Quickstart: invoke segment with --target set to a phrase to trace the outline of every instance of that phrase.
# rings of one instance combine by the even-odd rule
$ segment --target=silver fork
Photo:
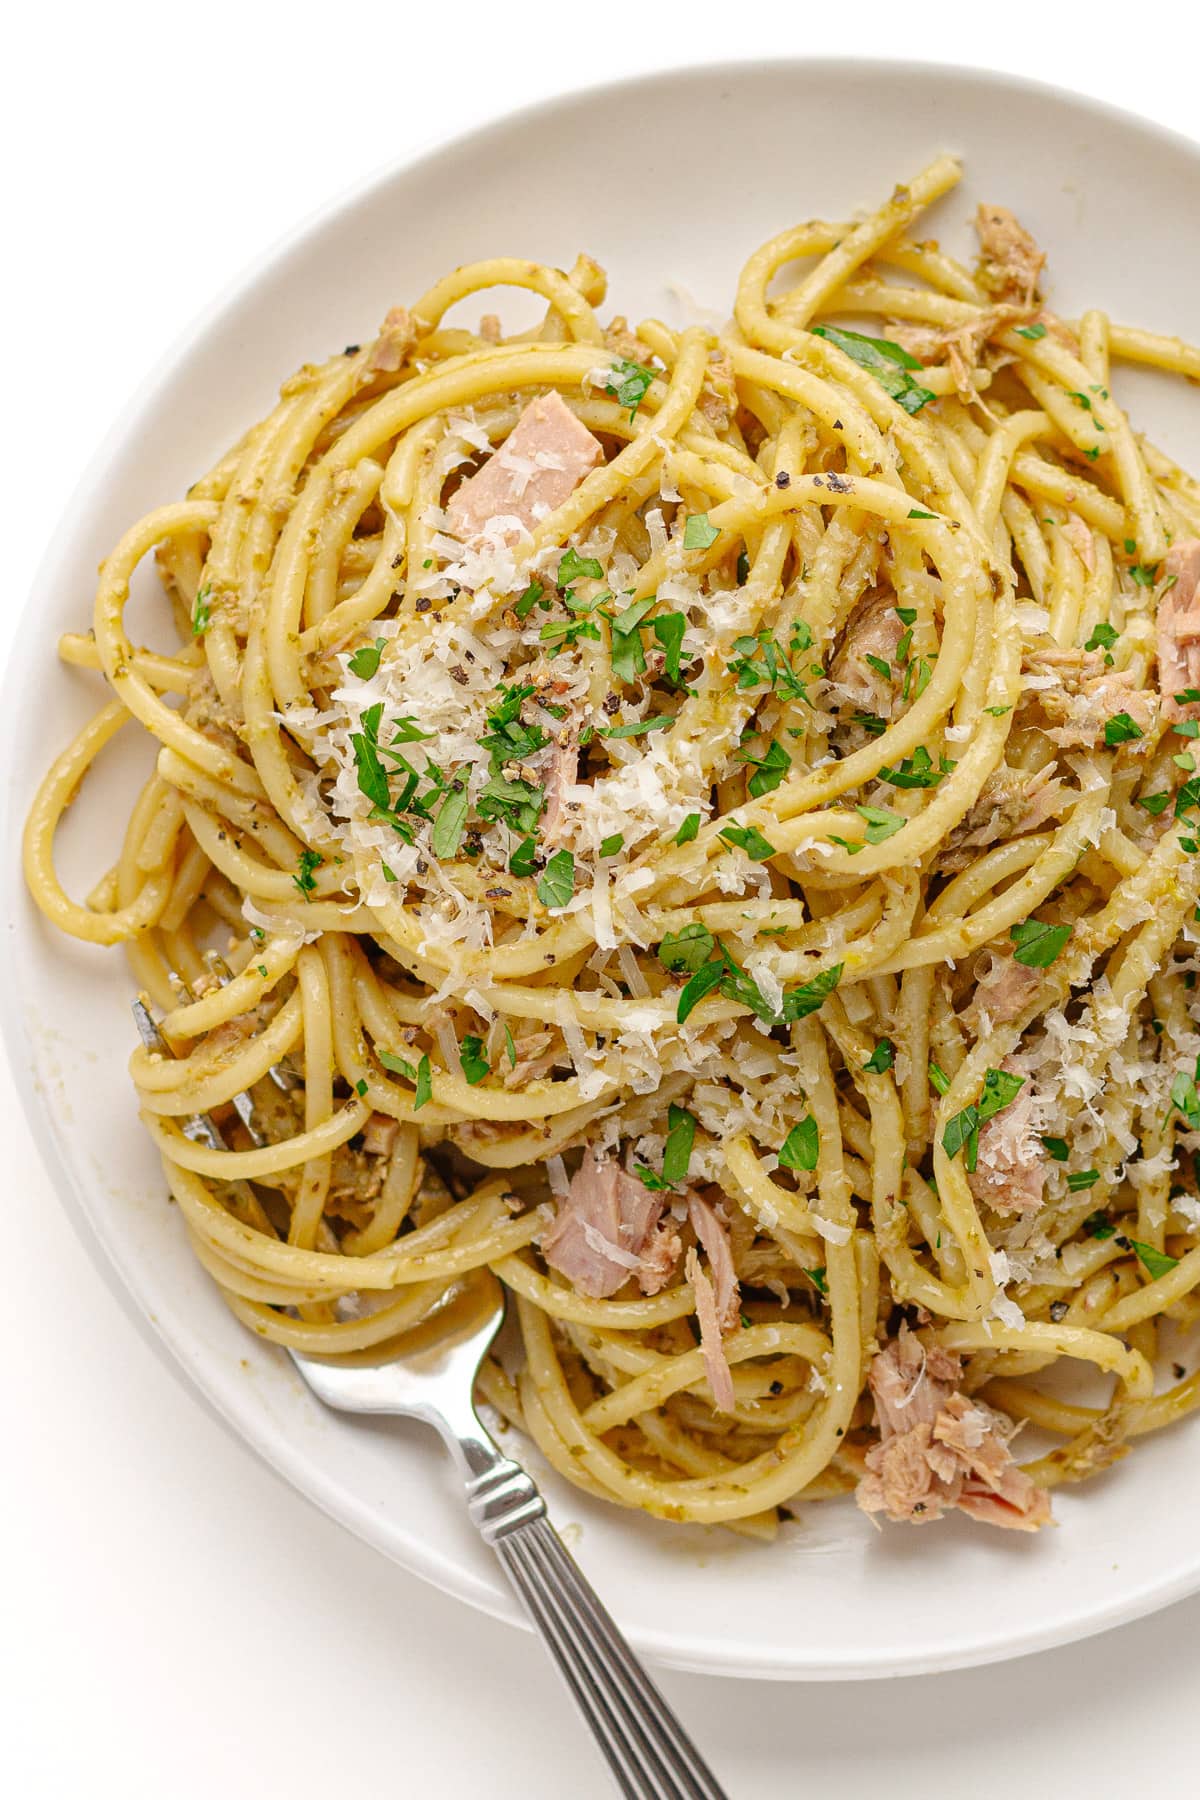
[[[494,1550],[528,1617],[541,1636],[606,1761],[620,1792],[630,1800],[727,1800],[727,1796],[550,1523],[544,1499],[529,1473],[501,1452],[477,1415],[473,1395],[478,1370],[504,1319],[505,1289],[489,1280],[490,1298],[455,1328],[446,1328],[426,1347],[384,1362],[331,1361],[290,1352],[296,1367],[313,1392],[329,1407],[342,1412],[418,1418],[435,1427],[464,1476],[468,1513],[485,1542]],[[171,1054],[143,1000],[133,1006],[139,1030],[149,1048]],[[198,1115],[183,1127],[213,1147],[225,1147],[220,1129],[208,1115]]]

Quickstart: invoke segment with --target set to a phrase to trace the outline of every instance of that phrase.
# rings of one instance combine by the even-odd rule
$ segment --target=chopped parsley
[[[599,854],[602,858],[614,856],[623,848],[624,838],[622,833],[615,833],[602,840],[599,846]]]
[[[483,1052],[483,1042],[478,1036],[467,1034],[462,1038],[460,1046],[460,1060],[464,1077],[469,1085],[479,1085],[489,1072],[489,1064]]]
[[[449,859],[455,856],[460,848],[465,829],[469,801],[466,780],[460,777],[452,780],[439,808],[431,835],[431,845],[434,856],[442,860]]]
[[[1159,564],[1145,565],[1134,564],[1130,566],[1128,572],[1135,583],[1144,588],[1153,588],[1157,579]]]
[[[777,854],[775,847],[766,839],[756,826],[738,826],[730,823],[718,832],[718,837],[729,845],[740,848],[755,862],[763,862]]]
[[[541,788],[522,779],[512,780],[495,775],[481,789],[475,807],[482,818],[503,822],[521,833],[534,833],[544,802],[544,795]]]
[[[681,612],[675,611],[656,616],[650,623],[653,632],[664,652],[664,672],[671,683],[677,685],[681,682],[681,648],[687,625],[686,615]]]
[[[930,788],[938,785],[945,775],[952,772],[956,764],[943,756],[940,760],[940,766],[935,768],[930,754],[926,746],[920,745],[914,749],[912,757],[903,759],[897,767],[885,765],[879,769],[879,778],[893,786],[904,789]]]
[[[1067,1140],[1054,1136],[1043,1135],[1041,1139],[1043,1146],[1052,1159],[1059,1162],[1067,1161],[1070,1153]]]
[[[1177,1071],[1170,1088],[1171,1109],[1167,1110],[1169,1119],[1171,1110],[1179,1111],[1189,1130],[1200,1130],[1200,1094],[1197,1090],[1197,1080],[1185,1071]]]
[[[1101,622],[1095,626],[1084,646],[1086,651],[1094,651],[1101,649],[1108,651],[1118,641],[1119,633],[1111,624]]]
[[[604,569],[597,559],[581,557],[575,547],[568,547],[560,560],[555,583],[561,589],[565,589],[578,579],[585,578],[600,580],[604,579]]]
[[[688,516],[685,522],[683,538],[684,549],[689,551],[708,550],[721,534],[719,528],[712,526],[705,511]]]
[[[937,514],[924,509],[913,507],[906,516],[910,519],[925,520],[932,520],[937,518]]]
[[[866,822],[866,842],[873,845],[884,841],[902,829],[907,822],[905,818],[889,809],[859,805],[854,809]]]
[[[1017,334],[1029,341],[1038,341],[1046,335],[1047,329],[1046,325],[1039,320],[1031,324],[1015,327]]]
[[[199,637],[207,633],[211,626],[211,583],[205,583],[198,589],[194,600],[191,617],[191,633],[193,637]]]
[[[701,815],[698,811],[687,815],[681,823],[675,835],[674,841],[678,845],[683,845],[696,839],[701,821]]]
[[[975,1165],[973,1152],[977,1145],[979,1127],[1010,1104],[1024,1085],[1024,1079],[1001,1069],[989,1068],[985,1071],[980,1099],[949,1119],[942,1141],[947,1156],[954,1157],[967,1145],[969,1169]]]
[[[657,715],[643,720],[633,721],[616,726],[600,729],[599,736],[606,738],[617,738],[628,739],[638,737],[674,724],[674,718],[670,715]]]
[[[732,648],[735,654],[729,665],[730,673],[735,676],[739,691],[746,691],[760,685],[772,687],[783,696],[809,704],[806,681],[811,677],[819,678],[825,673],[818,663],[810,663],[803,674],[796,668],[794,660],[771,633],[765,631],[755,635],[744,635],[734,640]],[[811,631],[804,621],[795,621],[788,649],[797,656],[811,647]]]
[[[387,1051],[377,1049],[376,1053],[382,1065],[391,1072],[396,1073],[415,1083],[415,1092],[413,1100],[413,1111],[420,1110],[432,1097],[432,1081],[430,1060],[427,1054],[422,1056],[416,1068],[404,1059]]]
[[[614,362],[604,391],[617,400],[620,405],[629,407],[629,419],[632,424],[640,405],[655,377],[655,371],[628,358]]]
[[[810,1269],[806,1267],[803,1271],[814,1284],[823,1297],[828,1295],[828,1285],[826,1268],[824,1265]]]
[[[1153,816],[1157,816],[1163,812],[1170,803],[1171,795],[1167,789],[1155,793],[1138,797],[1134,802]]]
[[[663,1177],[671,1187],[680,1186],[686,1179],[692,1153],[696,1128],[696,1118],[686,1109],[671,1103],[668,1110],[668,1133],[665,1141],[662,1170]]]
[[[658,948],[657,955],[664,967],[674,973],[685,971],[693,973],[708,962],[716,946],[715,938],[707,926],[697,921],[684,926],[679,932],[666,934]]]
[[[1129,1243],[1139,1260],[1153,1279],[1157,1279],[1165,1275],[1178,1266],[1178,1260],[1153,1246],[1130,1238]]]
[[[544,590],[541,582],[534,579],[514,604],[513,610],[518,618],[522,621],[526,619],[536,603],[542,596]]]
[[[292,877],[293,884],[306,900],[310,900],[316,887],[315,870],[322,865],[324,858],[312,849],[304,849],[299,854],[296,873]]]
[[[781,1166],[795,1171],[810,1172],[816,1169],[819,1156],[819,1129],[815,1119],[809,1114],[791,1128],[778,1153]]]
[[[563,849],[555,852],[550,858],[537,884],[536,891],[539,899],[547,908],[561,908],[569,902],[574,893],[575,869],[573,852]]]
[[[503,1028],[505,1047],[505,1051],[507,1055],[512,1069],[517,1067],[517,1056],[513,1036],[510,1027],[506,1021]]]
[[[536,839],[532,836],[527,836],[517,846],[509,860],[509,872],[520,878],[525,878],[532,874],[536,866]]]
[[[378,671],[381,655],[387,640],[382,637],[375,639],[374,644],[360,647],[348,660],[348,670],[360,679],[367,680],[373,677]]]
[[[1087,1190],[1094,1186],[1100,1178],[1099,1171],[1093,1168],[1068,1174],[1066,1180],[1068,1191],[1074,1192]]]
[[[1116,1228],[1105,1211],[1101,1209],[1097,1209],[1084,1220],[1082,1228],[1091,1238],[1099,1240],[1107,1240],[1115,1235]]]
[[[871,1055],[862,1066],[865,1072],[884,1073],[892,1068],[895,1060],[895,1050],[891,1040],[885,1037],[878,1040]]]
[[[914,415],[937,396],[914,380],[910,372],[924,367],[918,359],[891,340],[875,338],[825,325],[813,327],[814,333],[832,343],[876,378],[887,393],[910,415]]]
[[[770,740],[765,750],[761,754],[745,749],[738,750],[738,759],[753,766],[755,770],[748,783],[748,792],[753,798],[758,798],[778,788],[791,767],[791,758],[785,749],[775,740]]]
[[[355,1092],[360,1098],[365,1096],[368,1091],[368,1084],[366,1080],[360,1078],[355,1084]]]
[[[1010,937],[1014,945],[1014,960],[1023,966],[1036,969],[1049,967],[1062,951],[1072,934],[1072,925],[1050,925],[1032,918],[1013,925],[1010,929]]]
[[[1106,745],[1111,747],[1141,738],[1144,733],[1128,712],[1121,711],[1106,721],[1104,735]]]
[[[931,1060],[928,1064],[928,1075],[930,1083],[940,1096],[944,1096],[948,1093],[951,1084],[949,1078],[937,1063]]]

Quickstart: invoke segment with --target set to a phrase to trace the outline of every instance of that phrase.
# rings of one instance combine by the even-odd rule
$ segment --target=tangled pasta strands
[[[46,775],[25,832],[26,878],[48,920],[84,942],[122,946],[175,1054],[132,1053],[137,1098],[196,1254],[245,1326],[272,1342],[335,1356],[416,1343],[451,1297],[494,1273],[515,1295],[524,1360],[484,1368],[483,1394],[585,1492],[657,1515],[770,1535],[781,1508],[849,1491],[877,1463],[869,1376],[878,1346],[913,1326],[925,1369],[1061,1440],[1025,1470],[1043,1488],[1090,1473],[1196,1405],[1200,1375],[1152,1390],[1164,1325],[1198,1316],[1200,1202],[1176,1155],[1200,1142],[1191,987],[1198,878],[1182,721],[1197,712],[1150,687],[1171,547],[1200,531],[1200,486],[1132,428],[1108,387],[1113,359],[1197,378],[1200,352],[1092,313],[1066,324],[1038,296],[1039,258],[967,268],[912,233],[959,171],[941,158],[864,220],[786,230],[747,261],[725,331],[597,320],[606,280],[586,256],[569,273],[502,257],[455,270],[363,346],[304,369],[206,477],[132,527],[103,565],[91,634],[62,639],[63,660],[101,673],[112,696]],[[159,746],[111,867],[83,902],[63,891],[52,860],[58,823],[103,747],[132,721]],[[576,1203],[585,1160],[639,1189],[666,1260],[654,1281],[619,1234],[599,1237],[615,1279],[572,1279],[543,1243]],[[181,642],[169,656],[131,642],[124,617],[134,571],[153,550]],[[544,322],[518,336],[448,324],[451,308],[513,285],[542,297]],[[1065,1358],[1114,1378],[1104,1407],[1051,1399],[1035,1378]],[[462,526],[471,482],[504,455],[515,516]],[[517,451],[550,397],[569,414],[557,451]],[[198,1112],[219,1120],[228,1149],[187,1134]],[[575,479],[562,481],[564,444],[590,442]]]

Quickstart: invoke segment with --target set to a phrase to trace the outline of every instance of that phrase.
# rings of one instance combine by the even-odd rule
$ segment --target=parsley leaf
[[[939,784],[945,775],[952,772],[956,764],[942,757],[942,767],[934,768],[931,755],[925,746],[919,745],[914,750],[912,757],[903,759],[897,767],[883,765],[879,771],[879,779],[902,789],[930,788]]]
[[[1103,1209],[1097,1209],[1084,1220],[1082,1228],[1091,1237],[1098,1240],[1107,1240],[1115,1235],[1116,1228]]]
[[[1100,649],[1109,650],[1118,640],[1120,634],[1113,626],[1107,623],[1101,622],[1095,626],[1084,647],[1086,651],[1094,651]]]
[[[936,397],[933,392],[916,382],[909,371],[921,369],[923,365],[907,351],[891,340],[875,338],[825,325],[813,327],[814,333],[832,343],[873,375],[888,394],[910,415],[915,414]]]
[[[681,648],[687,625],[685,613],[674,611],[656,616],[650,623],[654,634],[665,653],[665,675],[674,684],[679,684],[681,677]]]
[[[514,1040],[510,1027],[506,1021],[503,1027],[506,1053],[510,1062],[510,1068],[515,1069],[517,1065],[517,1058]]]
[[[518,618],[523,621],[527,618],[536,603],[542,596],[544,590],[542,582],[534,579],[514,604],[513,610]]]
[[[819,1130],[816,1120],[809,1114],[791,1128],[778,1153],[780,1165],[794,1171],[810,1172],[816,1169],[819,1156]]]
[[[980,1126],[1012,1102],[1024,1084],[1024,1079],[1003,1070],[990,1068],[985,1071],[981,1095],[978,1101],[968,1106],[949,1120],[942,1141],[947,1155],[953,1157],[974,1137]]]
[[[1171,1105],[1184,1119],[1189,1130],[1200,1130],[1200,1093],[1198,1093],[1196,1080],[1185,1071],[1178,1071],[1173,1080],[1170,1091]]]
[[[1066,1181],[1068,1191],[1075,1192],[1090,1189],[1100,1179],[1099,1172],[1095,1168],[1068,1174]]]
[[[667,970],[678,973],[685,970],[692,973],[708,962],[716,946],[714,935],[701,921],[686,924],[678,933],[667,933],[658,947],[657,956]]]
[[[674,724],[676,720],[670,715],[658,715],[643,720],[630,722],[616,726],[600,729],[599,736],[606,738],[620,738],[625,739],[634,738]]]
[[[655,378],[655,371],[628,358],[614,362],[604,391],[617,400],[619,404],[630,408],[629,418],[632,422],[645,395]]]
[[[701,816],[698,811],[687,815],[678,828],[674,840],[677,845],[681,845],[696,839],[701,821]]]
[[[720,534],[720,530],[710,524],[707,512],[687,516],[684,529],[683,542],[685,550],[706,550],[716,541]]]
[[[1066,1140],[1058,1137],[1043,1135],[1041,1140],[1047,1152],[1054,1161],[1065,1162],[1069,1157],[1069,1147]]]
[[[748,783],[748,792],[752,797],[757,798],[778,788],[791,767],[791,757],[777,741],[771,739],[762,755],[746,749],[740,749],[737,754],[739,760],[754,766],[755,770]]]
[[[451,783],[439,808],[431,837],[431,845],[434,856],[441,860],[450,859],[457,854],[463,838],[469,801],[466,778],[455,778]]]
[[[694,972],[680,992],[677,1009],[677,1022],[683,1023],[700,1001],[721,984],[726,974],[726,966],[723,959],[706,963]]]
[[[428,1101],[432,1098],[432,1085],[430,1059],[427,1055],[422,1055],[417,1069],[416,1086],[413,1104],[414,1111],[418,1110]]]
[[[1114,715],[1106,722],[1104,736],[1105,744],[1110,747],[1141,738],[1144,734],[1128,712],[1121,711]]]
[[[480,791],[476,804],[477,812],[485,819],[502,821],[514,829],[526,833],[534,831],[544,803],[544,795],[541,788],[523,780],[511,780],[495,775]]]
[[[478,1085],[489,1072],[489,1064],[483,1052],[482,1040],[477,1036],[468,1034],[463,1037],[460,1046],[460,1059],[464,1077],[469,1085]]]
[[[312,849],[304,849],[298,854],[297,873],[292,876],[293,884],[306,900],[310,900],[316,886],[314,875],[317,868],[322,865],[324,858]]]
[[[601,580],[605,577],[601,563],[597,559],[581,557],[573,545],[566,550],[559,563],[556,579],[556,584],[560,589],[565,588],[578,579],[585,578]]]
[[[599,846],[598,854],[602,857],[610,857],[618,853],[624,845],[624,838],[622,833],[615,833],[603,839]]]
[[[819,974],[810,981],[786,993],[783,1002],[783,1016],[786,1022],[797,1022],[819,1010],[825,998],[838,987],[843,971],[844,964],[838,963]]]
[[[1138,797],[1134,802],[1153,816],[1157,816],[1163,812],[1169,804],[1171,799],[1170,791],[1163,790],[1156,793]]]
[[[374,644],[361,646],[348,660],[347,669],[357,677],[364,680],[370,679],[377,673],[382,651],[388,641],[382,637],[375,640]]]
[[[1030,341],[1037,341],[1046,335],[1047,329],[1046,325],[1039,320],[1031,324],[1015,327],[1017,334]]]
[[[211,626],[211,583],[205,583],[198,589],[194,600],[191,618],[191,633],[193,637],[199,637],[207,633]]]
[[[928,1076],[930,1083],[939,1095],[944,1096],[948,1093],[951,1084],[949,1078],[937,1063],[931,1060],[928,1064]]]
[[[1158,1279],[1178,1266],[1178,1259],[1138,1240],[1130,1239],[1130,1244],[1138,1258],[1153,1279]]]
[[[870,1057],[862,1066],[864,1071],[883,1073],[891,1069],[895,1059],[895,1050],[892,1041],[886,1037],[878,1040]]]
[[[377,1049],[376,1053],[382,1066],[390,1072],[399,1074],[411,1081],[417,1081],[417,1071],[410,1062],[396,1054],[382,1049]]]
[[[696,1118],[686,1109],[671,1103],[668,1110],[668,1132],[665,1141],[662,1168],[662,1176],[670,1187],[677,1187],[685,1181],[690,1163],[696,1130]]]
[[[571,900],[574,892],[575,870],[573,853],[562,848],[551,856],[537,884],[537,896],[547,908],[561,908]]]
[[[1010,929],[1010,937],[1014,945],[1014,960],[1024,966],[1036,969],[1049,967],[1062,951],[1072,934],[1072,925],[1050,925],[1032,918],[1013,925]]]
[[[744,850],[753,862],[763,862],[778,853],[756,826],[741,826],[730,824],[718,831],[718,837],[724,842]]]
[[[517,846],[509,860],[509,871],[521,879],[532,874],[536,865],[536,839],[532,836],[527,836]]]
[[[828,1290],[827,1272],[825,1265],[810,1269],[806,1268],[803,1271],[815,1285],[822,1296],[827,1296]]]
[[[1150,588],[1154,586],[1157,578],[1158,570],[1158,564],[1152,565],[1131,565],[1128,572],[1136,584],[1144,588]]]
[[[883,842],[902,829],[907,822],[904,818],[889,809],[858,805],[854,809],[866,822],[866,843],[873,844]]]

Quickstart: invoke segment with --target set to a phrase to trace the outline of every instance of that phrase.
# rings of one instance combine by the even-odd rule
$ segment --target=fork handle
[[[635,1656],[550,1523],[543,1498],[529,1474],[512,1460],[498,1456],[495,1463],[468,1481],[469,1513],[485,1541],[494,1549],[527,1614],[540,1633],[609,1766],[620,1792],[630,1800],[728,1800],[674,1713]]]

